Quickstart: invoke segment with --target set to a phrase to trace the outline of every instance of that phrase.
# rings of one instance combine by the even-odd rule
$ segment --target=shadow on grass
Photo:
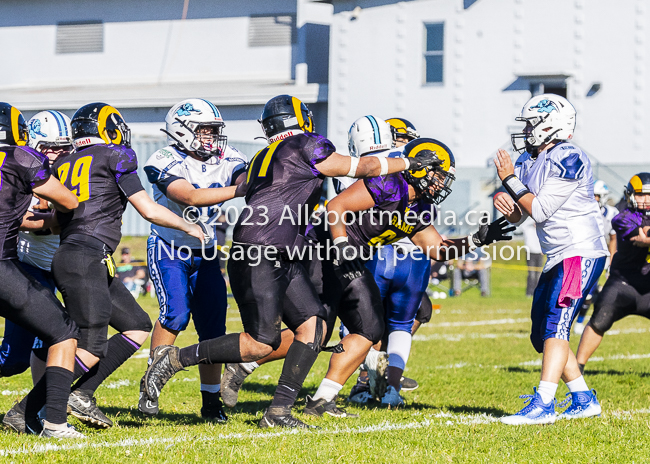
[[[646,372],[624,371],[619,371],[612,369],[604,370],[585,368],[585,375],[594,375],[617,376],[621,376],[632,375],[637,376],[643,378],[650,377],[650,373]]]
[[[146,416],[136,410],[125,410],[124,408],[107,406],[103,406],[101,410],[115,421],[117,421],[121,427],[134,428],[139,428],[151,425],[160,421],[168,422],[180,425],[196,425],[205,424],[207,421],[201,417],[199,411],[195,413],[181,413],[167,412],[163,409],[155,416]]]
[[[507,412],[501,409],[495,408],[478,407],[464,406],[450,406],[452,405],[444,407],[444,409],[450,412],[456,413],[469,414],[482,414],[491,415],[497,417],[509,414]]]
[[[512,366],[508,366],[506,367],[501,367],[500,370],[513,373],[526,373],[537,372],[541,369],[540,368],[536,366],[535,368],[531,367]]]

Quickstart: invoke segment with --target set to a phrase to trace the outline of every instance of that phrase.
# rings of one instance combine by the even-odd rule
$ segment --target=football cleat
[[[400,381],[401,391],[412,391],[418,388],[419,386],[418,382],[414,379],[408,378],[402,376]]]
[[[75,390],[71,392],[68,401],[68,413],[87,425],[96,428],[106,429],[112,427],[114,423],[98,408],[92,391]]]
[[[144,386],[145,392],[151,400],[157,401],[161,391],[164,386],[175,374],[184,369],[180,362],[179,356],[180,348],[170,345],[159,345],[153,351],[152,360],[145,373],[144,378]]]
[[[19,433],[24,433],[38,435],[40,434],[43,428],[41,422],[37,416],[29,420],[26,420],[25,411],[21,403],[17,402],[5,415],[2,422],[5,428],[12,430]]]
[[[268,407],[265,411],[263,416],[258,425],[261,428],[272,428],[277,427],[314,429],[318,427],[309,425],[292,416],[291,413],[291,409],[287,407]]]
[[[149,398],[145,390],[144,385],[144,375],[140,383],[140,393],[138,405],[138,410],[146,416],[156,416],[159,412],[158,400],[157,399],[153,401]]]
[[[44,420],[44,426],[40,436],[46,438],[71,439],[83,439],[87,438],[87,436],[79,432],[71,425],[66,423],[62,424],[52,424]]]
[[[555,398],[547,404],[544,403],[536,388],[534,388],[534,395],[521,395],[520,398],[525,399],[526,406],[514,415],[505,416],[500,419],[502,423],[509,425],[523,425],[546,424],[550,424],[554,423],[557,417],[555,410],[555,406],[556,402]]]
[[[221,399],[221,395],[219,392],[213,393],[202,391],[201,392],[203,403],[202,407],[200,411],[201,417],[209,421],[223,423],[227,422],[228,418],[224,411]]]
[[[230,408],[234,408],[237,403],[238,399],[238,394],[245,379],[250,373],[245,370],[239,363],[226,363],[221,383],[221,396],[225,405]]]
[[[602,408],[597,400],[596,391],[592,389],[591,391],[584,391],[567,393],[567,398],[559,404],[560,408],[570,404],[568,408],[558,416],[558,419],[576,419],[596,416],[600,416],[602,412]]]
[[[386,392],[387,385],[386,372],[388,365],[388,357],[386,352],[380,351],[370,350],[365,360],[368,374],[368,381],[371,396],[378,399],[383,397]]]
[[[304,410],[304,414],[321,417],[325,414],[333,417],[342,418],[355,418],[360,417],[356,414],[347,413],[344,409],[338,408],[336,404],[336,398],[330,402],[323,398],[316,400],[309,396],[306,396],[306,406]]]
[[[389,385],[387,388],[386,392],[382,398],[381,401],[382,406],[385,406],[391,408],[396,408],[403,407],[405,404],[403,399],[398,392],[394,387]]]
[[[359,376],[357,382],[351,390],[347,401],[359,404],[366,404],[373,400],[368,382],[368,377],[366,376],[363,377]]]

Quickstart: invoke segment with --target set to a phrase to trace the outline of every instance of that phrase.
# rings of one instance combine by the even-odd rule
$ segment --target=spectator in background
[[[485,254],[479,247],[475,250],[465,255],[463,259],[458,261],[453,271],[453,291],[455,296],[459,296],[462,292],[462,284],[464,280],[475,279],[479,281],[481,296],[486,297],[490,295],[489,269],[491,265],[491,260],[490,256]]]
[[[544,264],[544,257],[537,234],[535,223],[532,218],[528,217],[521,225],[521,229],[523,233],[525,247],[528,249],[527,259],[528,273],[526,291],[526,297],[532,298],[539,279],[541,275],[541,271]]]
[[[142,293],[148,280],[148,277],[144,266],[134,266],[132,256],[129,247],[123,247],[121,253],[121,259],[116,268],[116,273],[119,278],[132,295],[137,299]]]

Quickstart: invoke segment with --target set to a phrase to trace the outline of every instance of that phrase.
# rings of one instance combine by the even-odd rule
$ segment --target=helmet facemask
[[[175,118],[176,122],[192,135],[192,140],[188,143],[184,143],[172,133],[164,131],[171,138],[176,141],[180,148],[187,150],[195,154],[204,160],[209,159],[214,156],[222,157],[225,152],[227,144],[227,136],[222,133],[225,123],[216,121],[214,122],[195,122],[191,121],[185,122],[178,118]],[[179,137],[186,134],[178,133]]]
[[[557,129],[548,133],[544,132],[544,128],[540,128],[551,114],[548,113],[542,116],[537,116],[530,118],[518,117],[514,119],[520,122],[524,122],[525,126],[522,132],[511,135],[511,142],[514,150],[520,154],[527,152],[534,157],[538,156],[539,147],[553,140],[560,129]]]
[[[405,179],[415,190],[417,195],[421,197],[426,202],[438,205],[447,198],[452,191],[451,186],[456,177],[453,173],[446,171],[438,165],[437,167],[427,167],[415,172],[409,171],[404,172]]]

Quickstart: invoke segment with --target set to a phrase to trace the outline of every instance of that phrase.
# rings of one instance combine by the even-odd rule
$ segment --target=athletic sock
[[[559,384],[545,381],[540,381],[539,387],[538,387],[537,391],[540,395],[544,403],[547,404],[552,401],[555,397],[556,392]]]
[[[61,367],[53,366],[46,368],[44,377],[48,378],[46,388],[47,393],[46,408],[46,417],[47,421],[53,424],[62,424],[67,422],[67,406],[70,393],[70,386],[73,380],[73,372]]]
[[[102,359],[79,379],[72,390],[82,390],[94,393],[101,383],[111,374],[116,370],[140,348],[140,345],[122,334],[116,334],[108,340],[107,356]]]
[[[200,390],[201,392],[212,393],[216,393],[220,392],[220,389],[221,385],[219,384],[207,384],[201,383]]]
[[[287,352],[282,371],[271,405],[271,407],[291,408],[295,402],[300,390],[309,371],[318,357],[318,353],[305,344],[297,340],[294,340]]]
[[[567,387],[568,387],[570,392],[574,392],[589,391],[589,389],[583,376],[581,374],[581,376],[574,380],[566,383]]]
[[[183,367],[187,367],[199,364],[240,363],[242,360],[239,342],[240,333],[231,333],[214,339],[206,340],[190,346],[181,349],[179,354],[180,362]]]
[[[328,403],[334,400],[342,388],[342,385],[329,379],[325,378],[321,383],[318,389],[313,398],[313,400],[325,399]]]
[[[256,369],[260,366],[257,362],[247,362],[245,363],[239,363],[243,370],[244,370],[249,374],[250,374]]]
[[[75,357],[75,361],[73,375],[73,381],[78,379],[82,377],[84,375],[89,372],[90,368],[89,368],[85,365],[81,359],[76,356]]]
[[[28,419],[36,417],[41,408],[46,405],[47,393],[47,375],[43,375],[41,378],[33,388],[20,402],[25,411],[25,417]],[[46,368],[46,374],[48,368]]]

